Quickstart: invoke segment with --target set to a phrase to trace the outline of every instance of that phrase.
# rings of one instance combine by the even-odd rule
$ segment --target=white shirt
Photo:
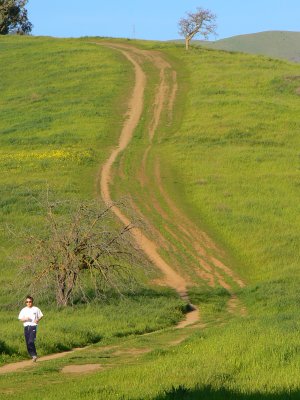
[[[38,307],[33,306],[31,307],[24,307],[20,312],[18,318],[20,320],[26,318],[30,318],[30,321],[23,322],[24,327],[27,326],[38,326],[36,325],[38,324],[33,321],[38,320],[42,317],[43,317],[43,313],[41,311]]]

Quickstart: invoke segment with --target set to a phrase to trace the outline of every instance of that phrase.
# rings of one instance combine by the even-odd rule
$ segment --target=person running
[[[37,326],[39,322],[42,318],[43,314],[39,308],[33,305],[33,298],[30,296],[26,296],[26,306],[20,312],[18,318],[23,323],[24,327],[24,334],[28,352],[34,363],[37,359],[37,354],[35,344],[37,330]]]

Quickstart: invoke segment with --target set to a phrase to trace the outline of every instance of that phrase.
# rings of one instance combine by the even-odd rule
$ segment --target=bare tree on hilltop
[[[28,34],[31,32],[33,26],[28,19],[27,11],[25,7],[28,1],[29,0],[0,0],[0,35],[5,35],[13,33],[21,35]]]
[[[216,34],[216,26],[215,21],[217,16],[209,10],[201,8],[197,8],[197,11],[193,13],[188,11],[186,18],[181,18],[179,21],[179,34],[185,37],[185,41],[186,49],[187,51],[189,48],[190,42],[192,38],[198,34],[202,35],[206,40],[210,34]]]

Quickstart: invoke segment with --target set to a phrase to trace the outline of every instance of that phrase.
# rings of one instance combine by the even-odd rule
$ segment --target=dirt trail
[[[231,296],[227,306],[228,312],[232,314],[246,315],[245,309],[235,294],[231,283],[240,288],[244,287],[245,283],[228,267],[221,260],[225,254],[206,233],[202,231],[179,210],[163,187],[161,180],[159,162],[157,161],[154,168],[155,187],[159,190],[168,208],[168,215],[164,210],[154,191],[150,191],[149,194],[151,205],[164,220],[168,224],[165,228],[171,236],[176,237],[176,242],[181,244],[185,248],[185,252],[195,259],[193,268],[194,274],[201,278],[208,286],[213,287],[218,284],[228,291]],[[178,88],[176,71],[172,70],[172,66],[167,62],[157,53],[147,52],[146,57],[150,58],[159,70],[160,83],[155,95],[153,116],[148,129],[149,144],[146,148],[143,155],[140,169],[137,176],[141,186],[146,189],[154,184],[147,178],[146,168],[148,156],[151,150],[154,136],[160,121],[160,117],[163,111],[164,107],[167,109],[169,122],[171,123],[174,104]],[[167,276],[169,272],[158,265],[154,258],[150,257],[148,252],[149,257]],[[176,230],[172,230],[171,225],[176,220]],[[191,283],[188,277],[185,277],[186,284]],[[134,51],[140,54],[145,52],[135,49]],[[194,323],[198,316],[189,316],[189,318],[194,318]],[[136,211],[141,215],[137,205],[135,206]],[[155,240],[159,237],[162,244],[161,235],[160,233]],[[182,235],[177,235],[179,230]],[[180,291],[171,284],[179,293]],[[192,244],[193,250],[189,249]],[[147,250],[143,249],[147,255]]]
[[[146,85],[146,77],[141,65],[143,59],[150,59],[153,63],[160,71],[160,82],[156,91],[153,117],[150,129],[150,138],[152,138],[158,125],[163,107],[167,99],[167,85],[165,79],[164,70],[170,66],[162,57],[159,53],[152,51],[144,51],[125,45],[110,45],[109,46],[122,52],[129,61],[133,64],[135,72],[135,84],[129,104],[128,117],[125,121],[120,137],[118,146],[114,149],[102,168],[100,178],[100,185],[101,195],[105,203],[110,206],[113,202],[110,193],[111,171],[112,166],[119,154],[123,152],[131,140],[142,114],[144,93]],[[159,254],[157,244],[148,238],[139,228],[132,229],[132,235],[141,249],[153,263],[158,268],[163,272],[167,285],[175,289],[184,300],[189,302],[187,291],[187,281],[175,271]],[[118,207],[114,206],[113,211],[124,225],[130,225],[131,221]],[[189,315],[189,319],[197,320],[199,316],[199,312],[194,309],[193,316]]]
[[[153,117],[150,130],[151,140],[159,123],[160,116],[167,99],[167,85],[165,79],[164,70],[170,67],[168,63],[162,58],[160,54],[154,51],[143,51],[126,45],[106,43],[96,43],[94,44],[104,45],[120,51],[133,65],[135,73],[135,83],[128,106],[128,110],[120,136],[118,145],[112,152],[102,168],[100,178],[100,183],[101,195],[105,203],[109,205],[113,203],[110,193],[111,169],[116,159],[126,148],[130,142],[141,117],[143,109],[143,105],[144,93],[146,85],[146,76],[140,64],[146,59],[151,60],[156,67],[160,70],[160,83],[156,93]],[[187,281],[175,271],[172,268],[159,254],[157,250],[157,244],[150,240],[140,229],[136,228],[131,232],[139,246],[154,264],[157,267],[163,272],[165,283],[176,290],[182,299],[189,303],[187,292]],[[14,372],[25,368],[35,366],[31,360],[21,362],[13,363],[0,367],[0,374]],[[179,323],[177,328],[183,328],[199,321],[199,310],[195,309],[191,310],[184,320]],[[62,372],[71,373],[90,372],[102,368],[99,366],[91,365],[83,366],[67,366]],[[59,353],[38,358],[40,362],[61,358],[72,353],[86,348],[85,348]],[[121,211],[118,207],[114,206],[113,210],[116,216],[126,225],[130,225],[130,221]],[[169,112],[172,113],[172,103],[174,100],[176,89],[173,88],[173,94],[169,102]]]
[[[15,363],[8,364],[1,367],[0,368],[0,375],[8,373],[15,372],[19,370],[23,370],[24,368],[31,367],[35,365],[32,360],[24,360],[26,361],[22,361]],[[62,353],[57,353],[41,357],[38,358],[38,363],[42,361],[48,361],[56,359],[62,358],[75,352],[83,350],[88,348],[90,346],[88,346],[84,348],[76,348],[70,351],[60,352]]]
[[[146,85],[146,77],[141,65],[144,60],[148,60],[157,68],[159,75],[159,83],[156,88],[152,116],[148,129],[149,144],[145,149],[140,169],[137,176],[142,187],[149,188],[151,184],[146,173],[146,164],[163,111],[167,110],[169,123],[172,119],[172,113],[176,95],[178,88],[176,71],[172,67],[162,56],[159,52],[141,50],[128,45],[119,45],[108,45],[122,52],[133,65],[135,70],[135,86],[130,100],[128,114],[129,118],[126,120],[121,133],[118,147],[112,151],[110,156],[102,168],[100,179],[101,196],[107,205],[111,204],[112,200],[110,195],[111,171],[112,166],[117,157],[123,153],[132,138],[143,111],[143,97]],[[167,229],[172,236],[177,238],[177,242],[185,247],[186,252],[191,254],[196,260],[194,267],[195,274],[207,284],[212,287],[217,283],[229,292],[231,296],[227,307],[229,312],[245,316],[245,309],[235,294],[232,284],[241,288],[245,286],[244,282],[228,267],[221,260],[225,254],[206,233],[202,231],[178,209],[162,186],[159,164],[157,161],[154,173],[155,183],[168,207],[169,215],[165,213],[153,191],[149,192],[151,205],[168,224]],[[161,239],[157,241],[158,236],[153,240],[149,239],[140,229],[136,228],[131,232],[139,246],[153,263],[157,267],[164,273],[164,283],[176,290],[183,299],[189,303],[187,292],[187,287],[191,282],[190,278],[183,276],[182,270],[179,265],[179,273],[165,261],[159,253]],[[199,321],[199,311],[195,309],[187,315],[187,319],[177,326],[184,327]],[[127,226],[132,222],[124,215],[118,207],[113,207],[114,214]],[[180,238],[171,228],[171,221],[176,221],[176,227],[182,234]],[[192,254],[188,248],[191,244],[193,248]],[[136,205],[135,209],[142,215]],[[174,263],[175,267],[177,259]]]
[[[152,147],[153,139],[159,123],[163,107],[167,108],[169,122],[171,122],[172,118],[174,104],[178,88],[176,71],[172,70],[172,66],[168,63],[159,61],[161,57],[157,56],[154,58],[156,66],[160,69],[160,84],[155,96],[153,117],[148,130],[149,144],[144,152],[140,169],[138,172],[138,178],[143,188],[152,187],[153,183],[159,191],[167,206],[168,212],[167,214],[163,208],[161,203],[156,196],[155,191],[150,191],[149,196],[152,208],[161,216],[167,224],[165,228],[167,232],[176,239],[176,242],[185,248],[185,253],[190,255],[195,261],[193,266],[194,274],[201,278],[208,286],[214,287],[217,283],[230,293],[231,297],[227,306],[228,312],[233,314],[246,315],[246,310],[235,294],[231,283],[240,288],[244,287],[245,283],[228,267],[221,261],[225,254],[223,250],[216,245],[206,233],[202,231],[178,209],[168,194],[164,189],[161,181],[159,161],[156,161],[154,168],[154,182],[148,179],[146,171],[147,159]],[[172,224],[175,220],[176,229],[172,231]],[[167,76],[169,73],[169,82],[167,82]],[[177,235],[179,230],[182,235]],[[192,244],[193,250],[189,249]],[[186,282],[190,280],[187,276]],[[138,206],[134,207],[138,210]]]
[[[165,219],[169,222],[168,230],[184,248],[186,253],[190,254],[194,259],[193,269],[196,275],[200,277],[207,285],[213,288],[217,284],[224,288],[230,295],[230,298],[227,305],[227,311],[231,314],[243,316],[248,315],[245,306],[241,303],[234,291],[233,285],[239,288],[245,287],[245,283],[228,267],[221,260],[225,255],[223,250],[216,245],[212,239],[195,224],[180,210],[177,207],[171,198],[165,190],[162,183],[160,169],[159,161],[155,162],[155,187],[157,187],[168,208],[169,215],[165,215]],[[176,221],[176,232],[172,231],[172,221]],[[156,199],[153,198],[151,203],[156,204]],[[143,171],[144,166],[140,167]],[[176,234],[179,231],[181,235]]]
[[[176,73],[157,51],[144,51],[128,45],[102,42],[96,45],[104,45],[119,51],[132,63],[135,73],[135,82],[128,106],[128,110],[120,136],[118,145],[112,152],[102,168],[99,176],[101,195],[107,206],[113,203],[110,192],[110,186],[112,179],[111,169],[118,156],[125,150],[131,140],[142,115],[144,102],[144,95],[147,79],[141,65],[146,60],[150,61],[159,71],[160,81],[155,95],[152,119],[148,129],[149,139],[149,144],[145,150],[138,178],[142,187],[150,183],[146,174],[146,166],[147,158],[152,146],[152,142],[163,110],[167,109],[169,121],[172,119],[173,107],[178,86],[177,87]],[[163,188],[158,163],[155,172],[155,183],[173,215],[164,214],[166,221],[176,220],[176,226],[181,233],[181,237],[168,226],[169,232],[185,247],[188,241],[197,253],[200,268],[195,267],[195,274],[199,276],[210,286],[214,287],[216,279],[231,295],[228,305],[228,310],[232,313],[246,314],[246,310],[239,302],[230,285],[224,280],[224,276],[231,278],[240,288],[245,284],[226,266],[215,256],[211,255],[211,249],[222,255],[222,252],[206,234],[202,232],[177,208]],[[148,238],[138,227],[131,231],[135,240],[139,246],[153,263],[164,275],[164,283],[176,290],[182,299],[189,303],[187,287],[189,280],[178,273],[166,262],[158,252],[159,244]],[[190,310],[185,319],[178,324],[176,328],[195,327],[202,327],[206,325],[200,322],[199,310],[190,305]],[[66,366],[61,372],[68,373],[85,373],[103,369],[101,365],[95,364]],[[35,365],[31,360],[10,364],[0,367],[0,374],[14,372]],[[39,358],[39,362],[61,358],[89,347],[87,347],[50,355]],[[132,224],[129,219],[118,207],[113,206],[112,210],[122,223],[126,226]],[[159,214],[164,213],[159,201],[155,197],[151,197],[152,206],[157,207]],[[177,344],[176,340],[169,345]]]

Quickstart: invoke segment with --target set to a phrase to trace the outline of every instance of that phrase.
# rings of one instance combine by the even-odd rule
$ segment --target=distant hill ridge
[[[295,62],[300,62],[300,32],[282,31],[267,31],[258,33],[239,35],[215,41],[193,41],[193,43],[200,43],[205,46],[210,48],[222,50],[233,51],[256,54],[260,54],[272,57],[286,59]]]

